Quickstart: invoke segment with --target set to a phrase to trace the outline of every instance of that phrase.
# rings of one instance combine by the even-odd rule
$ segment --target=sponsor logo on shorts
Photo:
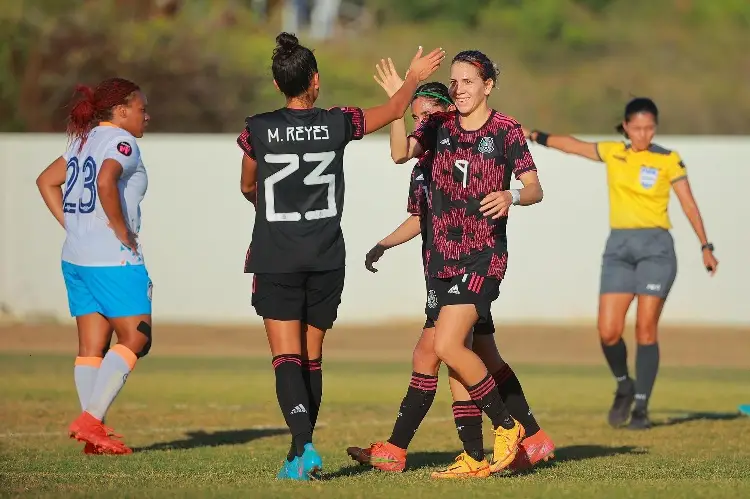
[[[122,141],[117,144],[117,151],[121,154],[125,156],[130,156],[132,153],[132,147],[128,142]]]
[[[649,291],[660,291],[661,289],[661,284],[657,284],[651,283],[646,285],[646,289]]]
[[[658,176],[658,169],[651,167],[646,166],[642,166],[640,170],[640,182],[643,188],[649,189],[654,186],[657,180]]]
[[[482,137],[478,145],[478,152],[485,154],[489,154],[495,151],[494,140],[490,137]]]
[[[151,281],[150,280],[147,289],[147,297],[149,301],[152,301],[153,285]]]
[[[427,302],[428,307],[431,308],[436,308],[438,304],[437,295],[435,291],[431,289],[430,289],[428,293]]]

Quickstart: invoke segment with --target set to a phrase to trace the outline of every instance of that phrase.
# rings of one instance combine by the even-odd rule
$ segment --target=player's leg
[[[392,471],[399,472],[404,470],[406,465],[407,451],[412,439],[432,405],[436,393],[440,361],[434,352],[434,322],[427,318],[420,337],[413,351],[412,364],[412,373],[407,391],[401,403],[391,436],[386,442],[374,442],[369,448],[349,447],[346,452],[356,461],[362,464],[370,464],[374,467],[383,471]]]
[[[467,336],[479,318],[487,319],[491,303],[497,298],[499,291],[499,281],[472,274],[457,277],[449,280],[435,279],[430,281],[431,291],[435,291],[437,301],[440,305],[436,323],[435,344],[436,354],[454,373],[467,389],[471,397],[490,419],[495,430],[495,442],[491,470],[495,472],[505,468],[512,462],[518,452],[518,446],[524,435],[523,427],[512,418],[501,398],[495,382],[482,361],[473,351],[465,346]]]
[[[112,331],[110,324],[100,313],[101,309],[87,288],[77,271],[78,266],[63,261],[62,270],[67,293],[71,316],[76,318],[79,345],[74,367],[74,380],[81,408],[84,411],[92,392],[103,357],[108,349]],[[87,442],[83,451],[88,454],[98,454],[99,452],[95,446]]]
[[[304,300],[301,351],[303,382],[309,402],[311,430],[315,427],[321,406],[323,393],[323,377],[322,364],[323,344],[326,332],[334,326],[345,282],[345,268],[328,271],[307,273],[303,286]],[[301,455],[297,444],[297,452],[302,463],[303,473],[307,476],[315,478],[322,469],[322,460],[313,445],[311,437],[311,442],[304,444]]]
[[[104,356],[108,350],[113,330],[108,320],[99,313],[95,312],[82,315],[76,317],[79,344],[78,355],[75,362],[74,375],[77,392],[82,410],[86,408]]]
[[[467,389],[458,378],[455,372],[449,368],[449,384],[453,400],[452,410],[458,435],[463,447],[463,452],[444,470],[433,472],[430,477],[439,479],[452,478],[484,478],[490,475],[490,466],[485,456],[483,441],[482,422],[482,411],[472,399]],[[473,335],[469,334],[466,340],[465,347],[472,349]]]
[[[113,439],[101,439],[101,430],[111,435],[112,431],[102,425],[109,409],[125,383],[138,358],[147,355],[151,344],[151,281],[145,266],[119,266],[117,267],[86,267],[79,270],[87,287],[95,298],[105,316],[114,330],[118,341],[106,354],[103,359],[84,412],[71,426],[71,433],[77,433],[79,439],[85,440],[107,452],[116,453],[130,453],[131,451],[120,442]],[[95,437],[96,441],[92,441],[87,435]]]
[[[109,321],[99,313],[93,313],[76,317],[76,321],[79,339],[79,347],[78,356],[75,361],[74,374],[75,383],[82,411],[84,411],[91,395],[103,358],[109,350],[113,331]],[[84,448],[84,454],[101,454],[95,446],[87,442]]]
[[[494,338],[495,328],[491,317],[488,321],[478,323],[474,329],[473,349],[484,362],[496,383],[502,399],[511,414],[524,428],[526,435],[520,446],[518,454],[509,467],[516,471],[530,467],[538,463],[554,457],[555,446],[552,440],[539,426],[530,408],[519,380],[512,368],[504,361],[499,352]]]
[[[602,350],[609,367],[617,383],[617,387],[612,405],[608,414],[609,424],[613,427],[619,427],[628,421],[635,394],[635,383],[629,375],[627,363],[627,348],[622,338],[627,312],[635,295],[636,287],[635,265],[631,253],[627,232],[613,231],[609,236],[602,261],[598,315],[598,328]]]
[[[672,238],[668,231],[655,229],[642,232],[639,237],[639,260],[636,267],[637,283],[637,307],[636,330],[637,351],[636,358],[635,403],[628,428],[637,430],[651,428],[651,423],[648,416],[648,404],[657,375],[659,364],[658,323],[667,297],[676,277],[677,265]]]
[[[305,450],[305,446],[312,443],[312,425],[310,419],[310,402],[302,371],[302,333],[305,316],[305,285],[307,278],[306,273],[291,273],[287,274],[255,274],[253,278],[252,304],[258,314],[263,318],[269,344],[276,381],[276,393],[281,412],[290,431],[294,445],[294,456],[287,456],[277,477],[281,479],[306,480],[310,477],[303,473],[301,457]]]

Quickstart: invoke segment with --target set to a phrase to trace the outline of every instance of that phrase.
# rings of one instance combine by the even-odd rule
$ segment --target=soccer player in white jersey
[[[67,131],[71,141],[65,153],[46,168],[37,179],[37,185],[48,208],[67,233],[62,252],[62,271],[67,290],[70,313],[77,321],[79,348],[74,369],[74,378],[83,413],[69,426],[70,437],[86,443],[84,453],[128,454],[132,452],[103,422],[107,412],[139,358],[147,354],[151,345],[151,296],[152,284],[146,269],[137,235],[140,227],[140,204],[147,190],[147,176],[136,140],[142,136],[149,120],[146,97],[134,82],[118,78],[102,81],[95,89],[77,86],[78,97],[71,107]],[[118,343],[104,354],[114,330]]]

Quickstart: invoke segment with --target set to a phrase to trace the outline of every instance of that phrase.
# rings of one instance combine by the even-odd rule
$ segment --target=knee
[[[657,342],[657,325],[654,323],[646,323],[645,321],[641,321],[636,323],[636,340],[638,344],[644,345],[648,345],[653,344]]]
[[[453,355],[458,349],[465,348],[463,344],[459,342],[451,341],[451,338],[443,335],[436,335],[434,343],[434,352],[437,358],[449,365],[451,364],[451,359]]]
[[[412,363],[413,361],[413,371],[424,374],[437,375],[440,364],[440,359],[436,354],[435,350],[432,346],[423,344],[425,342],[419,342],[413,352]]]
[[[149,352],[152,345],[152,332],[151,325],[144,321],[140,321],[134,332],[123,337],[118,334],[118,342],[135,353],[138,358],[144,358]]]
[[[599,336],[602,344],[609,346],[616,344],[622,338],[624,327],[624,322],[616,321],[605,321],[600,318],[598,325]]]

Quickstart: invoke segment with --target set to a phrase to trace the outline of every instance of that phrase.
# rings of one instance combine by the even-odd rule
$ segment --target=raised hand
[[[376,70],[378,74],[373,76],[375,80],[387,93],[388,97],[392,97],[401,87],[403,84],[403,80],[398,75],[394,65],[392,59],[388,58],[386,63],[386,60],[381,59],[380,63],[376,65]]]
[[[445,51],[441,48],[437,48],[435,49],[425,56],[422,55],[423,51],[421,45],[411,62],[409,69],[408,74],[417,78],[420,82],[425,80],[437,70],[442,62],[445,58]]]

